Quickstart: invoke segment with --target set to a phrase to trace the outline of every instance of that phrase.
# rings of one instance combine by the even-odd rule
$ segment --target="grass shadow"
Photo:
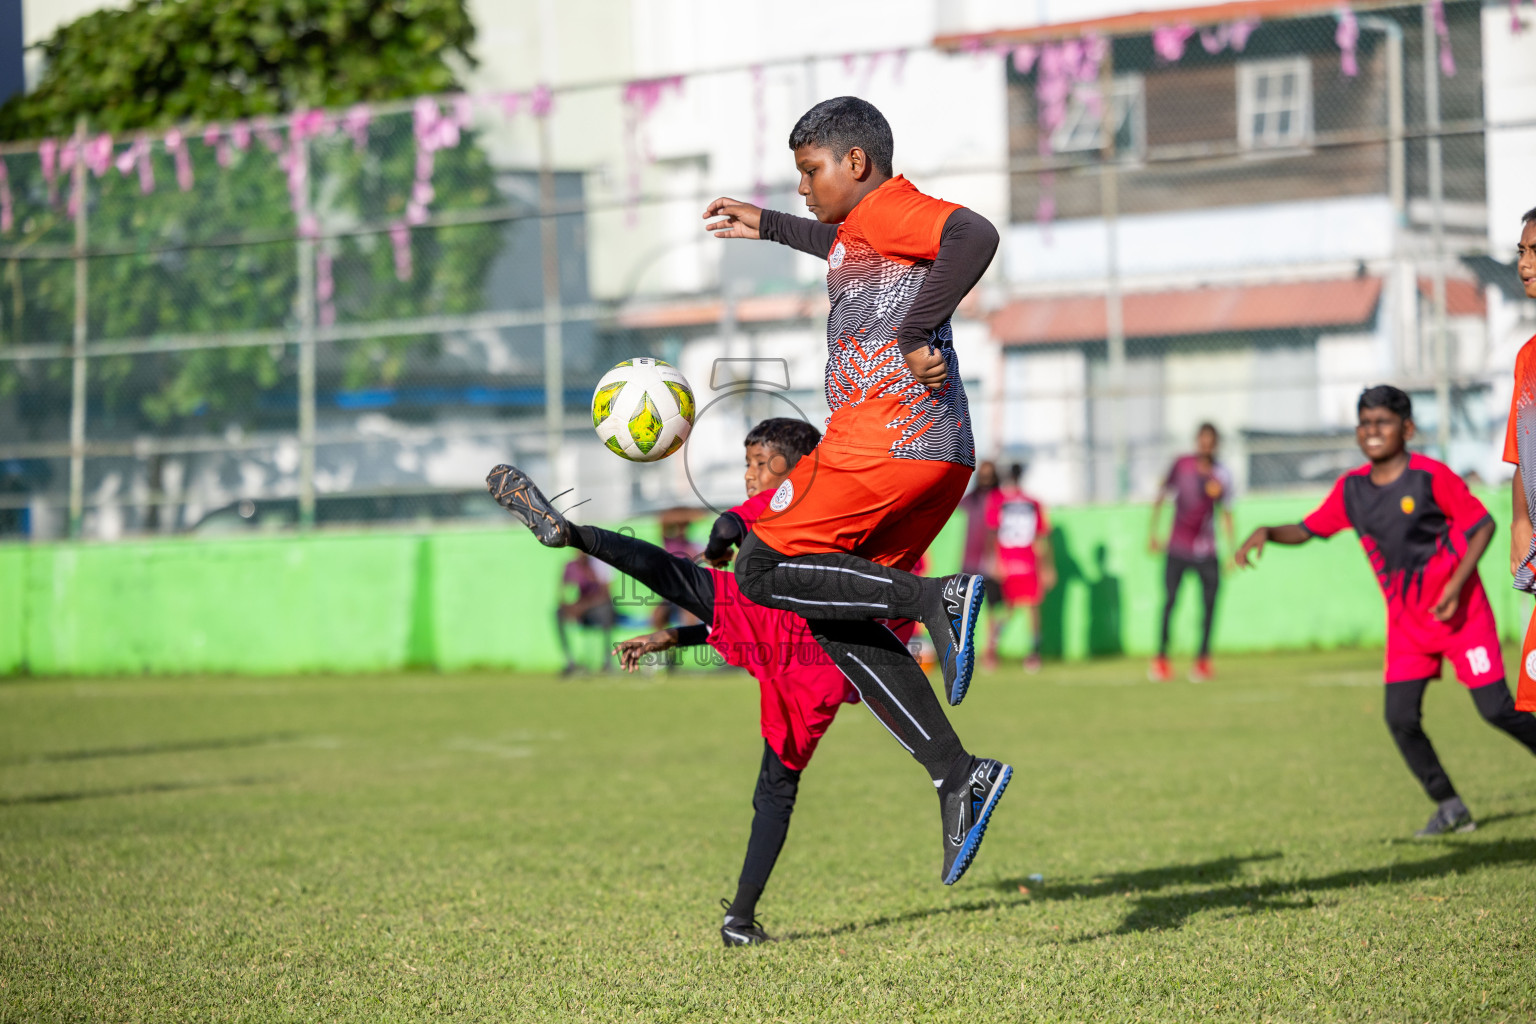
[[[263,778],[238,778],[238,779],[203,782],[175,782],[153,783],[109,789],[57,792],[0,798],[0,807],[51,804],[99,798],[109,798],[188,790],[251,786],[264,784],[274,780]]]
[[[0,765],[77,761],[104,758],[145,756],[172,753],[195,752],[253,747],[293,741],[301,737],[299,733],[285,732],[253,736],[173,742],[67,751],[43,752],[0,759]]]

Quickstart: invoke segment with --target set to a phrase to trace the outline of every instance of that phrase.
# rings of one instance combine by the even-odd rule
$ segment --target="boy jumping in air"
[[[1448,778],[1421,724],[1422,696],[1430,681],[1441,676],[1442,659],[1448,659],[1486,721],[1508,733],[1536,754],[1536,716],[1516,711],[1507,688],[1496,625],[1475,566],[1495,531],[1491,517],[1458,475],[1443,464],[1405,449],[1414,434],[1410,396],[1393,386],[1367,388],[1358,401],[1357,441],[1370,463],[1341,476],[1323,504],[1300,523],[1258,528],[1236,552],[1235,562],[1243,568],[1270,542],[1294,546],[1353,527],[1377,576],[1387,604],[1386,686],[1385,715],[1389,730],[1409,767],[1438,807],[1418,836],[1475,829],[1473,818]]]
[[[853,96],[819,102],[798,121],[789,139],[812,221],[721,197],[707,206],[705,228],[721,238],[768,239],[827,260],[830,307],[825,392],[831,412],[823,442],[779,486],[768,506],[771,512],[744,541],[734,567],[741,592],[759,604],[803,614],[814,637],[901,745],[926,768],[940,796],[943,857],[941,879],[952,885],[968,868],[1013,769],[998,760],[972,757],[953,730],[917,661],[880,620],[899,618],[923,621],[936,645],[950,704],[963,700],[975,665],[974,633],[983,595],[982,577],[966,574],[928,580],[909,571],[950,517],[969,480],[975,460],[970,418],[952,341],[950,316],[988,267],[999,240],[987,220],[962,207],[926,196],[892,170],[893,140],[887,120],[870,104]]]
[[[1512,484],[1513,514],[1511,530],[1511,567],[1515,589],[1536,594],[1536,577],[1533,573],[1536,557],[1536,337],[1532,337],[1520,350],[1515,365],[1515,383],[1503,454],[1504,460],[1517,465]],[[1516,710],[1536,712],[1536,615],[1533,616],[1526,634],[1517,674]],[[1517,270],[1527,297],[1536,300],[1536,207],[1523,214],[1521,235],[1517,248]]]
[[[801,774],[842,704],[858,702],[858,694],[811,637],[801,616],[756,605],[739,593],[733,574],[700,566],[631,536],[571,522],[559,514],[525,474],[505,464],[492,470],[486,481],[496,501],[529,527],[546,547],[571,546],[616,568],[701,620],[699,624],[667,628],[616,645],[621,664],[632,672],[645,654],[708,643],[729,663],[748,670],[760,685],[760,727],[765,746],[753,800],[754,818],[736,895],[725,906],[721,937],[727,947],[772,941],[755,919],[756,907],[785,841]],[[729,533],[742,538],[766,507],[766,500],[799,459],[813,448],[821,435],[813,426],[798,420],[777,417],[758,424],[746,438],[748,500],[718,517],[711,543]],[[896,624],[895,634],[904,642],[910,638],[914,623]],[[717,558],[729,559],[730,540],[713,549]]]

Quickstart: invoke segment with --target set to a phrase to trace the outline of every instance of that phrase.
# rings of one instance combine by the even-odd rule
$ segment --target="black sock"
[[[727,916],[747,921],[753,920],[758,900],[762,894],[786,839],[788,826],[796,799],[801,772],[787,768],[765,741],[762,761],[753,800],[754,814],[748,846],[735,898],[727,910]]]
[[[908,650],[888,627],[878,622],[840,622],[821,620],[806,620],[814,637],[860,694],[868,709],[929,773],[937,785],[953,774],[952,767],[961,756],[969,757],[948,720],[925,673]]]
[[[1421,724],[1422,697],[1429,679],[1388,683],[1385,687],[1385,716],[1388,727],[1404,759],[1429,796],[1438,803],[1458,796]]]
[[[1536,755],[1536,715],[1516,710],[1505,682],[1501,682],[1476,688],[1469,691],[1484,720],[1505,732]]]

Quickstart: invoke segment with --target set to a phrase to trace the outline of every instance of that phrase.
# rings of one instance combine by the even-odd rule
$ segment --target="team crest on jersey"
[[[775,512],[782,512],[789,506],[793,499],[794,490],[791,481],[785,479],[776,491],[769,504],[770,509]]]
[[[1529,678],[1536,679],[1536,649],[1526,655],[1524,662],[1524,667],[1525,675]]]
[[[1213,478],[1208,480],[1205,485],[1205,491],[1208,497],[1213,500],[1217,500],[1221,498],[1223,491],[1220,481]]]
[[[1400,502],[1400,508],[1404,514],[1412,514],[1415,510],[1416,504],[1412,496],[1404,496]]]
[[[828,261],[830,269],[835,270],[839,268],[844,262],[846,255],[846,251],[843,243],[839,241],[829,256]]]

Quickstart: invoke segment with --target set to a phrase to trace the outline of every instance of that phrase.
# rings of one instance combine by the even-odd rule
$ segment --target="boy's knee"
[[[1410,734],[1421,731],[1422,717],[1419,709],[1412,707],[1396,707],[1389,703],[1386,708],[1384,717],[1387,726],[1393,733]]]
[[[1471,694],[1480,714],[1487,723],[1496,727],[1505,728],[1523,718],[1523,713],[1516,711],[1506,685],[1501,682],[1472,689]]]

